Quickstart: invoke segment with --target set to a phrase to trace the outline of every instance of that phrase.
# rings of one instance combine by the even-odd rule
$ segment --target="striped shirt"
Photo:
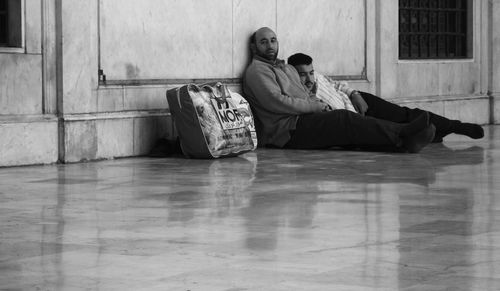
[[[354,89],[348,87],[348,83],[344,82],[335,81],[328,78],[328,77],[318,73],[315,73],[316,77],[317,88],[316,97],[322,100],[326,103],[333,109],[346,109],[353,112],[357,112],[354,107],[348,96],[350,96],[354,90]]]

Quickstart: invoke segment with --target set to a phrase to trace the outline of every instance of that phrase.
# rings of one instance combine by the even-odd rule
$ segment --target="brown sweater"
[[[315,97],[310,97],[300,81],[299,75],[293,66],[284,63],[284,61],[279,59],[274,63],[255,55],[252,61],[246,70],[243,77],[243,91],[252,108],[253,113],[256,120],[257,131],[260,145],[272,145],[280,147],[284,146],[290,139],[290,130],[294,130],[299,116],[305,114],[327,110],[328,106]]]

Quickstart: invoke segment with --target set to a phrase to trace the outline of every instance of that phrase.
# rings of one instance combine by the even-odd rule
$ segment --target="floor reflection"
[[[177,157],[124,159],[91,163],[0,169],[0,290],[368,290],[500,290],[500,200],[497,194],[500,190],[500,175],[498,127],[486,127],[486,139],[476,141],[451,136],[442,144],[433,144],[419,154],[411,155],[377,152],[339,151],[259,150],[233,158],[210,160],[189,160]]]

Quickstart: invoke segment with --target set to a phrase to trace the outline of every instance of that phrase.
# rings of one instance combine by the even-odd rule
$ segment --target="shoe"
[[[437,132],[436,132],[435,136],[432,142],[433,143],[443,143],[443,136],[441,135]]]
[[[433,141],[435,135],[436,129],[434,125],[430,124],[424,129],[417,133],[412,136],[402,138],[403,148],[407,150],[407,152],[412,153],[416,153],[420,152],[423,148]]]

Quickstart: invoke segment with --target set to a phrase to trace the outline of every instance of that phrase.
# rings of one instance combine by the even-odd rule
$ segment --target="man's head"
[[[295,67],[299,74],[301,82],[309,91],[313,90],[315,84],[315,80],[314,69],[312,63],[312,58],[306,54],[300,53],[296,53],[288,58],[287,63]]]
[[[277,57],[279,49],[278,41],[276,35],[273,30],[267,27],[262,27],[252,34],[250,41],[250,45],[251,51],[253,55],[257,55],[270,61],[275,61]]]

